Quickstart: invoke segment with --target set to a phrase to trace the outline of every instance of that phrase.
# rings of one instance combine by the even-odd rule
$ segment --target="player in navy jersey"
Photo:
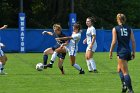
[[[43,60],[44,68],[46,68],[48,58],[48,54],[53,54],[53,53],[55,50],[56,49],[60,47],[62,43],[63,44],[68,42],[64,40],[59,40],[61,41],[57,41],[55,45],[53,47],[49,48],[48,48],[44,51]],[[55,38],[61,37],[65,37],[66,36],[62,33],[61,29],[62,29],[60,25],[58,24],[54,24],[53,27],[54,32],[43,31],[42,34],[47,34],[53,36]],[[65,60],[66,53],[60,53],[57,55],[59,58],[58,66],[62,73],[63,75],[64,73],[63,66],[62,66],[64,58]]]
[[[84,74],[85,73],[83,69],[76,63],[76,56],[78,49],[78,44],[81,38],[81,25],[79,23],[75,23],[73,26],[73,30],[72,35],[68,37],[64,37],[56,38],[56,40],[70,40],[68,44],[63,44],[58,48],[56,49],[51,58],[51,60],[49,64],[46,66],[52,68],[53,65],[56,58],[57,54],[61,53],[65,53],[68,52],[69,53],[70,61],[71,65],[79,71],[79,74]]]
[[[1,48],[5,47],[6,46],[2,43],[0,43],[0,75],[3,75],[8,74],[4,72],[4,65],[6,64],[7,58],[7,57],[4,53]],[[5,26],[0,27],[0,30],[7,28],[7,25],[3,25]]]
[[[132,29],[129,26],[125,25],[126,19],[125,15],[120,13],[118,14],[117,15],[117,20],[118,26],[114,27],[112,31],[112,42],[110,50],[110,59],[112,59],[112,53],[115,46],[116,42],[118,43],[117,50],[118,67],[118,71],[120,78],[122,82],[122,93],[126,93],[126,92],[128,88],[128,93],[134,93],[131,82],[131,80],[128,70],[128,61],[135,58],[135,46],[136,48],[134,36]],[[131,50],[129,44],[131,40],[132,44],[132,53],[131,55]]]

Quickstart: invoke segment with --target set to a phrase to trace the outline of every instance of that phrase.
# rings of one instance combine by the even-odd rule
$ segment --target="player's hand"
[[[43,31],[42,33],[43,35],[47,34],[47,31]]]
[[[61,44],[60,48],[63,48],[64,44]]]
[[[0,43],[0,47],[4,47],[6,46],[2,43]]]
[[[110,51],[109,58],[112,59],[113,53],[112,55],[112,51],[111,53]]]
[[[83,44],[86,44],[87,40],[85,38],[83,41]]]
[[[8,26],[9,25],[4,25],[3,28],[7,28]]]
[[[60,39],[59,38],[55,38],[56,41],[60,41]]]

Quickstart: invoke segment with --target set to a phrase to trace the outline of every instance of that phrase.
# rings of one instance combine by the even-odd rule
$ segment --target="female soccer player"
[[[68,51],[70,58],[71,65],[76,68],[76,69],[80,71],[79,75],[80,74],[84,74],[85,73],[83,69],[77,64],[76,64],[75,60],[76,58],[76,54],[78,50],[78,42],[80,41],[81,35],[81,31],[80,33],[81,27],[81,25],[77,23],[75,23],[73,27],[73,32],[71,36],[70,37],[66,37],[56,38],[56,40],[70,40],[68,44],[66,45],[67,44],[62,44],[61,47],[57,48],[53,54],[51,60],[50,64],[47,65],[47,67],[52,67],[53,64],[58,53],[66,53]]]
[[[1,48],[6,46],[2,43],[0,43],[0,75],[3,75],[8,74],[4,72],[4,65],[6,64],[7,58],[5,54],[4,53]],[[4,27],[0,27],[0,30],[7,28],[7,25],[2,26]]]
[[[96,73],[98,72],[96,66],[95,62],[93,58],[93,54],[95,51],[97,47],[96,38],[96,31],[94,27],[93,26],[94,21],[95,21],[93,17],[88,17],[86,20],[86,24],[88,27],[86,34],[86,39],[83,40],[84,45],[86,42],[88,46],[87,47],[85,56],[86,58],[87,65],[89,72],[93,72],[92,71]]]
[[[118,67],[118,72],[120,76],[120,78],[122,82],[122,93],[125,93],[127,90],[128,87],[128,93],[134,93],[131,83],[131,79],[128,71],[128,61],[135,58],[135,41],[132,29],[129,26],[125,25],[126,19],[125,15],[120,13],[118,14],[117,15],[117,20],[118,26],[115,26],[112,31],[112,43],[110,49],[110,58],[111,60],[113,55],[112,53],[115,46],[116,42],[118,42],[117,51]],[[129,45],[130,39],[132,42],[132,53],[131,55],[131,50]]]
[[[53,54],[53,53],[55,50],[56,49],[59,47],[60,47],[61,43],[62,44],[68,43],[64,40],[59,40],[61,41],[57,41],[57,42],[53,47],[49,48],[47,48],[44,52],[43,60],[44,66],[45,69],[46,67],[48,58],[48,54]],[[42,34],[47,34],[53,36],[55,38],[61,37],[65,37],[66,36],[62,33],[61,28],[62,27],[58,24],[54,24],[53,27],[54,33],[45,31],[42,32]],[[66,53],[60,53],[57,55],[59,58],[58,66],[61,71],[62,74],[64,74],[63,66],[63,62],[65,58]]]

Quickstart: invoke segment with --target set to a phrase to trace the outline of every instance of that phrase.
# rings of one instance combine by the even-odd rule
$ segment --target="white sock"
[[[58,53],[54,51],[53,55],[52,53],[51,61],[52,61],[54,62],[56,58]],[[54,63],[50,62],[50,64],[52,64]]]
[[[87,64],[88,70],[91,71],[93,70],[91,66],[91,64],[89,60],[86,60]]]
[[[90,58],[89,60],[92,68],[94,69],[92,70],[96,70],[96,65],[94,60],[92,59],[94,58]]]
[[[0,73],[3,71],[1,70],[2,68],[2,62],[0,62]]]
[[[80,71],[81,69],[81,67],[77,64],[76,63],[72,66],[74,67],[78,70]]]

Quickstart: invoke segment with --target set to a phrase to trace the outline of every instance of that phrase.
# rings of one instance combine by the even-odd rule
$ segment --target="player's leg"
[[[121,68],[118,63],[118,68],[117,66],[118,71],[122,84],[122,93],[125,93],[127,91],[127,87],[124,80],[124,76],[122,70],[121,72]]]
[[[53,52],[54,52],[52,48],[47,48],[43,53],[43,60],[44,68],[46,68],[48,57],[49,54],[53,54]]]
[[[87,52],[87,58],[90,63],[92,68],[95,73],[97,73],[97,70],[95,62],[93,58],[93,51],[89,50]]]
[[[0,57],[0,74],[4,75],[8,73],[6,73],[4,71],[4,67],[6,63],[7,59],[6,55],[4,55]]]
[[[66,74],[64,72],[63,63],[64,59],[59,58],[58,66],[62,74]]]
[[[124,77],[124,81],[130,92],[131,93],[133,93],[133,88],[132,87],[131,80],[128,70],[128,65],[126,60],[120,59],[118,57],[118,63],[120,67],[122,72],[123,72]]]
[[[58,48],[53,52],[50,63],[46,66],[52,68],[52,66],[56,58],[58,53],[66,53],[66,51],[65,47],[61,47],[63,48]]]
[[[84,74],[85,73],[83,69],[75,62],[75,56],[71,55],[70,54],[70,59],[71,65],[75,68],[81,72],[78,74]]]
[[[86,50],[85,56],[87,64],[88,70],[90,72],[94,71],[93,70],[91,66],[91,64],[88,58],[88,54]]]

